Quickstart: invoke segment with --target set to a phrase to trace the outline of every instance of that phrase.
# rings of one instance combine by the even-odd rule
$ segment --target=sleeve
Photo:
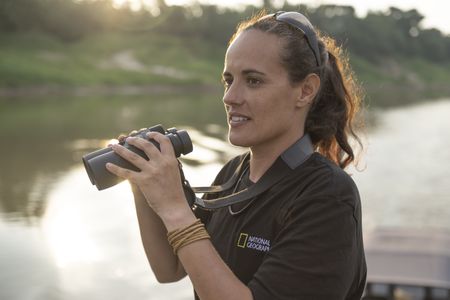
[[[363,259],[360,226],[354,203],[359,201],[359,195],[351,189],[343,193],[323,193],[316,197],[307,197],[310,199],[296,199],[284,217],[285,221],[275,239],[272,247],[261,265],[248,285],[251,290],[255,300],[283,299],[330,300],[349,299],[345,296],[355,287],[355,278],[359,277],[359,265]]]

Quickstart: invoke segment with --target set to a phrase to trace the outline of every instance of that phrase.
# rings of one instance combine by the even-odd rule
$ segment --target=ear
[[[300,92],[297,99],[296,106],[299,107],[303,107],[312,104],[313,101],[319,90],[320,86],[320,79],[318,75],[314,73],[309,73],[301,83],[300,86]]]

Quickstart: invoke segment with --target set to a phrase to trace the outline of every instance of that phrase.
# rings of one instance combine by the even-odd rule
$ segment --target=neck
[[[251,181],[256,183],[272,165],[279,156],[305,134],[304,133],[303,130],[300,135],[294,139],[290,140],[285,143],[277,143],[276,146],[272,145],[264,147],[261,146],[257,147],[251,147],[250,152],[251,152],[250,161],[250,171],[249,178]]]

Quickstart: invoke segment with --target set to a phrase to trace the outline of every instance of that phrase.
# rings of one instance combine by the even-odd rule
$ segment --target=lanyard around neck
[[[314,150],[310,137],[306,134],[300,139],[280,155],[262,177],[254,184],[238,192],[226,196],[213,199],[204,199],[196,197],[194,193],[217,193],[229,190],[235,185],[241,174],[243,169],[249,158],[249,152],[239,165],[230,179],[222,185],[206,187],[190,187],[195,198],[193,202],[196,206],[209,210],[221,208],[245,201],[256,197],[269,189],[284,178],[290,174],[310,157]]]

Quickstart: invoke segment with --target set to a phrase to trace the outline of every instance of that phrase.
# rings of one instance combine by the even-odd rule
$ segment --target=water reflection
[[[362,195],[365,213],[364,221],[366,230],[371,230],[376,227],[387,226],[418,228],[450,228],[450,157],[449,149],[450,145],[450,120],[448,116],[450,112],[450,99],[412,106],[374,112],[379,119],[378,126],[369,133],[368,140],[368,151],[366,158],[367,169],[362,173],[354,172],[354,176]]]
[[[2,143],[0,150],[0,206],[4,218],[24,222],[33,223],[43,215],[48,192],[53,187],[55,182],[72,167],[78,165],[83,154],[104,146],[104,140],[135,129],[162,123],[166,127],[195,128],[199,134],[196,138],[200,143],[205,134],[224,137],[224,115],[220,96],[214,95],[192,95],[137,96],[124,98],[114,97],[97,98],[35,99],[4,99],[0,100],[0,139]],[[216,147],[216,161],[225,161],[226,153]],[[192,157],[187,162],[196,163]]]
[[[0,299],[24,300],[33,299],[62,299],[58,279],[58,271],[53,263],[53,259],[45,242],[45,235],[40,228],[26,226],[16,223],[10,223],[6,224],[0,219],[0,237],[2,241],[0,249]]]
[[[1,210],[10,220],[23,221],[33,223],[44,214],[47,195],[61,175],[69,169],[74,163],[71,153],[67,151],[64,146],[59,143],[49,146],[43,142],[30,142],[23,140],[15,141],[7,138],[8,146],[0,146],[0,165],[2,166],[0,170],[1,179],[0,184],[0,200]]]
[[[225,135],[223,109],[220,98],[213,95],[193,96],[168,95],[159,97],[100,98],[38,99],[0,100],[0,135],[2,143],[0,150],[0,238],[4,241],[0,250],[0,299],[149,299],[188,299],[192,299],[192,287],[187,279],[172,285],[161,285],[157,283],[150,270],[141,245],[134,209],[128,184],[125,182],[99,193],[91,184],[81,163],[81,156],[93,150],[104,147],[111,137],[117,136],[121,132],[161,123],[166,127],[175,126],[189,131],[195,145],[195,152],[184,159],[184,171],[193,185],[204,185],[209,183],[224,161],[239,151],[223,141]]]
[[[187,279],[172,285],[159,285],[150,270],[142,248],[130,190],[126,182],[100,192],[90,183],[81,162],[82,155],[106,145],[110,139],[122,131],[161,123],[166,127],[175,126],[188,131],[194,143],[194,151],[183,158],[185,174],[193,186],[207,185],[227,159],[241,152],[240,148],[231,147],[225,140],[225,123],[220,96],[211,95],[195,96],[167,96],[155,98],[141,97],[120,98],[35,99],[27,101],[17,99],[0,101],[0,177],[0,236],[2,243],[0,250],[0,299],[62,299],[192,299],[192,287]],[[449,184],[450,139],[449,130],[450,99],[414,106],[375,112],[378,127],[369,131],[365,172],[353,172],[363,198],[365,229],[370,230],[380,226],[441,227],[450,229]]]
[[[46,208],[38,221],[34,221],[34,226],[25,226],[19,223],[3,223],[0,219],[0,237],[8,242],[8,246],[0,250],[0,262],[1,276],[7,277],[0,284],[0,299],[176,299],[180,300],[192,298],[192,288],[189,281],[185,280],[169,286],[158,284],[152,274],[145,257],[140,241],[139,232],[129,185],[123,182],[109,189],[99,192],[90,182],[80,162],[70,168],[47,190],[45,200]],[[205,146],[195,145],[199,152],[191,158],[198,166],[184,164],[185,173],[193,185],[206,185],[205,178],[213,178],[220,167],[221,154],[217,154],[215,150],[208,150]],[[16,239],[12,238],[9,233],[10,228],[16,228]],[[229,155],[236,154],[238,150],[230,147]],[[194,138],[202,138],[201,134],[194,130]],[[19,282],[13,286],[6,284],[12,280]],[[21,274],[28,273],[46,275],[26,276]],[[28,232],[32,232],[36,236],[32,239]],[[213,144],[220,145],[217,139]],[[222,146],[221,152],[227,152]]]

